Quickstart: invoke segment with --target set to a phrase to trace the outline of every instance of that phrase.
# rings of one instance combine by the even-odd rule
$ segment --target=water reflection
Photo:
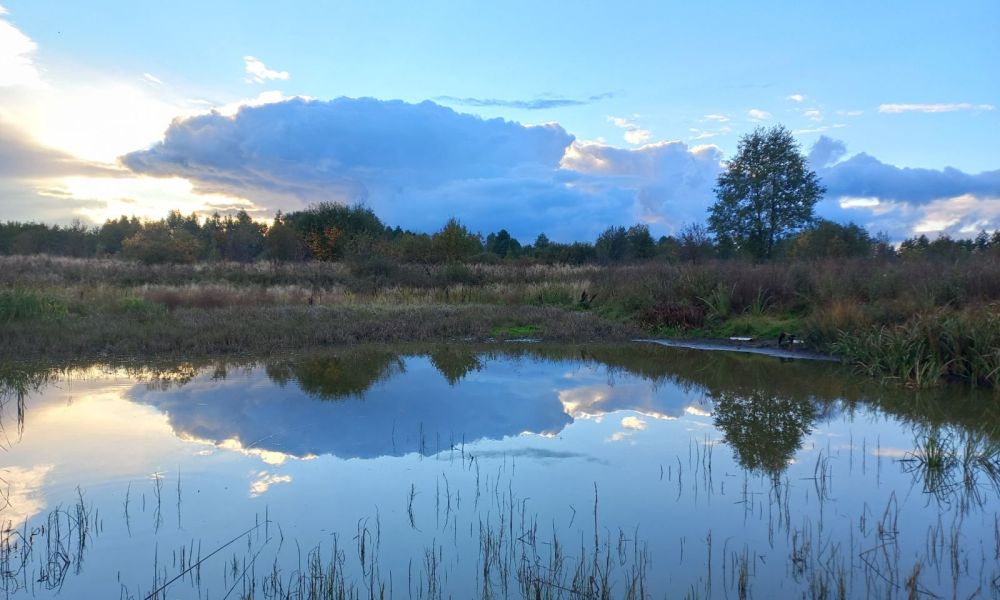
[[[650,344],[559,346],[528,344],[507,346],[360,347],[262,360],[227,360],[147,365],[83,365],[59,369],[0,369],[1,419],[11,433],[0,478],[0,520],[11,540],[18,522],[32,522],[25,537],[43,539],[57,520],[95,510],[95,533],[111,531],[83,570],[82,546],[69,552],[74,587],[101,598],[116,578],[133,583],[125,597],[142,598],[177,575],[194,551],[193,536],[207,538],[204,553],[252,530],[220,559],[241,564],[221,577],[225,592],[238,580],[258,556],[270,556],[276,573],[301,572],[300,548],[329,547],[335,531],[366,546],[361,575],[387,579],[397,592],[414,582],[413,597],[427,596],[431,585],[460,597],[509,594],[523,584],[543,598],[558,586],[575,590],[574,572],[597,577],[595,557],[610,557],[624,575],[611,597],[621,596],[631,584],[651,584],[654,597],[683,588],[700,597],[739,596],[752,587],[759,597],[798,597],[843,584],[851,596],[901,595],[922,567],[921,589],[968,595],[997,576],[991,563],[1000,469],[998,398],[957,387],[916,393],[856,379],[836,364],[784,362],[772,358],[665,348]],[[0,591],[33,588],[32,579],[51,565],[48,553],[10,584],[0,543]],[[579,562],[559,562],[551,552],[567,541]],[[272,588],[257,595],[245,590],[241,597],[285,597]],[[270,516],[280,513],[281,528],[266,534]],[[644,581],[649,556],[656,560],[656,576]],[[154,572],[152,585],[135,574]],[[220,597],[215,588],[196,597]]]
[[[999,439],[995,429],[984,429],[984,423],[1000,423],[996,401],[978,401],[975,394],[964,394],[960,409],[924,391],[919,402],[900,400],[913,395],[847,377],[838,364],[782,361],[773,358],[660,347],[654,344],[558,346],[529,344],[508,346],[439,345],[428,348],[355,347],[261,361],[222,360],[196,364],[129,366],[126,374],[147,383],[133,387],[127,397],[163,412],[178,437],[261,457],[268,464],[279,464],[287,459],[331,455],[343,458],[371,458],[416,452],[427,455],[481,439],[500,439],[525,433],[553,436],[577,419],[600,419],[609,412],[630,411],[648,419],[674,419],[686,414],[709,415],[743,468],[777,476],[784,470],[817,420],[827,421],[840,411],[874,403],[890,413],[931,427],[958,421],[991,439]],[[16,411],[18,425],[23,423],[25,393],[59,376],[59,370],[0,370],[0,424]],[[611,441],[623,441],[646,424],[640,417],[626,417]]]

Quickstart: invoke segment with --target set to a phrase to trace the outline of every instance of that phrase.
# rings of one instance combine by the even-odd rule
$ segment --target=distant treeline
[[[255,221],[245,212],[223,217],[217,214],[205,219],[172,211],[167,218],[151,222],[123,216],[93,227],[77,224],[66,226],[14,222],[0,223],[0,255],[42,254],[77,257],[120,257],[148,263],[187,263],[199,261],[232,261],[381,260],[412,263],[469,262],[491,263],[509,259],[571,264],[648,261],[698,261],[716,258],[738,258],[737,253],[717,243],[704,226],[695,224],[685,227],[675,236],[663,236],[655,240],[645,224],[607,227],[594,242],[556,243],[541,234],[531,244],[523,245],[503,228],[484,237],[452,218],[434,234],[417,233],[385,225],[369,207],[322,203],[305,210],[277,215],[269,225]],[[789,259],[927,256],[954,258],[976,253],[1000,254],[1000,232],[982,232],[974,239],[953,239],[944,235],[932,241],[923,235],[906,240],[896,250],[884,236],[872,236],[862,226],[819,220],[807,228],[781,240],[775,256]]]

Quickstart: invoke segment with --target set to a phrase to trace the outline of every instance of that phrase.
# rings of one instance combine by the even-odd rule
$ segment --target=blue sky
[[[687,3],[643,2],[594,3],[314,2],[176,2],[157,4],[97,1],[0,0],[0,129],[9,149],[0,151],[0,218],[97,221],[123,211],[156,218],[172,207],[199,211],[247,209],[261,218],[323,199],[368,202],[395,225],[431,230],[453,215],[486,232],[503,226],[525,239],[544,231],[557,238],[586,238],[609,224],[647,222],[655,232],[667,233],[686,223],[703,219],[720,162],[733,152],[740,136],[761,125],[783,124],[795,132],[806,154],[821,137],[833,144],[835,160],[815,167],[833,185],[819,213],[840,220],[853,220],[897,238],[916,232],[962,234],[1000,227],[1000,76],[1000,4],[995,2]],[[498,134],[519,147],[500,157],[488,149]],[[470,123],[465,114],[517,122],[516,128]],[[428,99],[455,112],[413,108]],[[420,161],[444,148],[455,154],[436,162]],[[435,171],[415,179],[409,161]],[[228,123],[205,121],[215,108]],[[206,149],[226,147],[226,155],[209,156]],[[292,96],[308,97],[316,106],[305,107]],[[334,100],[374,97],[382,103]],[[344,168],[345,155],[364,159]]]

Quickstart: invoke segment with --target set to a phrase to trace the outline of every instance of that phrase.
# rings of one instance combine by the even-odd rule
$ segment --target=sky
[[[897,240],[916,234],[966,236],[1000,228],[1000,2],[990,1],[920,2],[500,2],[268,2],[236,1],[148,3],[112,1],[0,0],[0,220],[98,223],[121,214],[160,219],[171,209],[204,214],[245,210],[260,220],[323,201],[366,204],[391,225],[432,232],[453,216],[483,234],[503,228],[526,242],[543,232],[557,241],[588,240],[608,226],[647,223],[656,236],[705,220],[715,180],[742,137],[758,127],[787,126],[828,189],[816,212],[822,217],[859,224]]]

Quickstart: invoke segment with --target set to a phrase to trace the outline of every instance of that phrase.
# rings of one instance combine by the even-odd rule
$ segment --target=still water
[[[959,387],[917,392],[860,380],[838,364],[633,343],[628,345],[363,347],[276,359],[145,365],[78,365],[55,368],[1,366],[0,593],[12,598],[484,598],[997,597],[1000,593],[1000,397]]]

